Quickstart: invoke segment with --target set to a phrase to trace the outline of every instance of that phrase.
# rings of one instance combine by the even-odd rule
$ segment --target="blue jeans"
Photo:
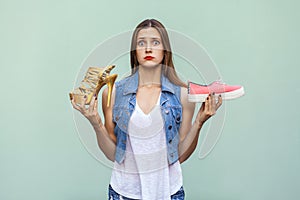
[[[110,184],[109,187],[108,200],[135,200],[137,199],[133,199],[122,196],[115,191],[113,189]],[[183,187],[181,187],[175,194],[171,195],[171,200],[184,200],[185,194]]]

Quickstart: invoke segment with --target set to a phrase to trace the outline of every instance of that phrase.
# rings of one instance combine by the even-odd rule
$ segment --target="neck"
[[[152,68],[148,68],[142,67],[140,65],[139,70],[139,86],[149,86],[160,85],[161,83],[161,66],[157,66]]]

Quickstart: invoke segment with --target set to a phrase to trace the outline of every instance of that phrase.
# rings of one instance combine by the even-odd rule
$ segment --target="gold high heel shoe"
[[[95,93],[98,97],[98,94],[101,88],[107,83],[108,89],[107,107],[109,107],[111,98],[112,90],[115,81],[118,75],[114,74],[110,75],[110,71],[116,66],[114,65],[109,65],[111,66],[103,67],[104,68],[96,67],[89,67],[85,76],[81,83],[81,85],[72,92],[70,93],[69,94],[71,101],[73,98],[76,104],[81,104],[85,101],[85,105],[89,105],[93,96]],[[86,98],[83,97],[86,96]]]

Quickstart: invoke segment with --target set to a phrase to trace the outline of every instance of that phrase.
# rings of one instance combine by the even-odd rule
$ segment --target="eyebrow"
[[[150,37],[150,39],[159,39],[160,40],[162,38],[154,37]],[[139,37],[136,39],[144,39],[148,37],[146,37]]]

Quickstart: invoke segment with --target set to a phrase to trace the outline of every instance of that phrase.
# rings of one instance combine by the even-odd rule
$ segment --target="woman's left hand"
[[[215,114],[218,109],[222,104],[222,98],[219,94],[218,99],[218,101],[216,101],[216,97],[214,93],[211,94],[209,94],[205,102],[203,102],[201,107],[198,112],[195,123],[196,122],[199,123],[200,126],[212,116],[215,115]]]

